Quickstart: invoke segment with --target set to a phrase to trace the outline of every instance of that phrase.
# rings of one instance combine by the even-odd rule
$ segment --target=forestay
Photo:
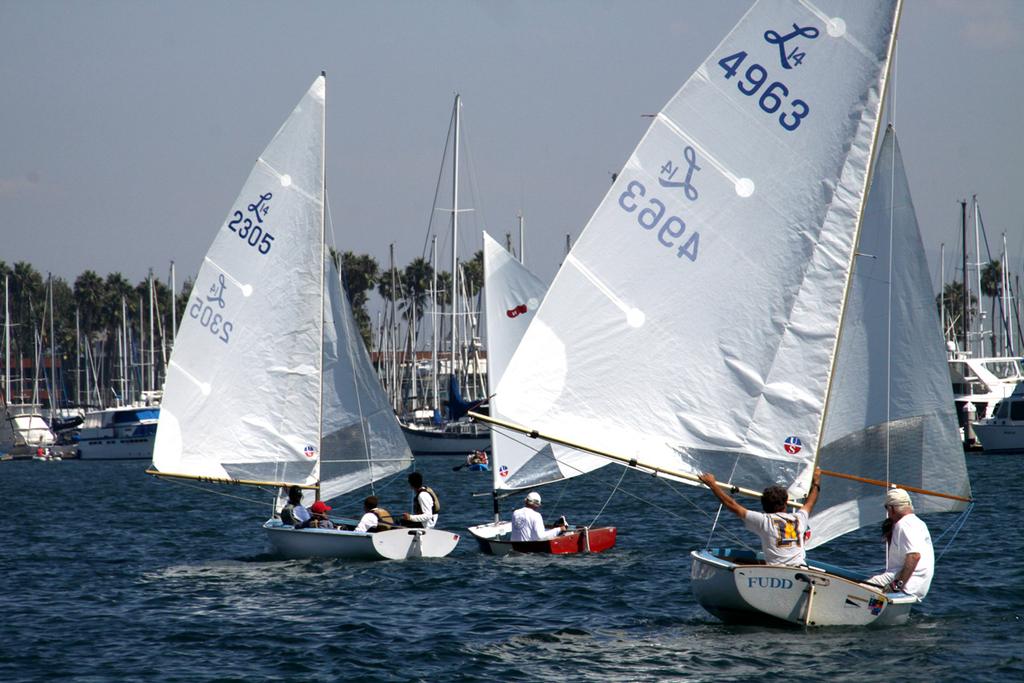
[[[542,301],[546,288],[540,280],[484,231],[484,286],[488,356],[489,411],[491,416],[503,418],[501,397],[495,390],[514,352]],[[608,460],[536,439],[494,428],[491,433],[493,486],[495,490],[525,488],[573,477],[608,464]]]
[[[801,494],[815,460],[829,377],[886,76],[897,2],[772,2],[757,3],[656,117],[569,254],[497,389],[503,414],[529,428],[692,474],[706,469],[758,490],[770,481],[796,482],[792,493]]]
[[[930,276],[895,132],[888,129],[880,149],[865,210],[826,419],[820,464],[823,468],[970,498],[970,487],[958,431],[941,330],[932,293]],[[810,548],[842,534],[885,519],[883,488],[830,477],[817,506]],[[964,503],[933,496],[914,496],[916,512],[963,510]]]

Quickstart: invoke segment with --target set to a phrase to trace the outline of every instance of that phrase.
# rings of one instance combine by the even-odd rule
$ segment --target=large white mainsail
[[[373,371],[341,287],[338,271],[324,249],[324,129],[325,77],[318,78],[261,155],[210,248],[197,277],[171,359],[152,462],[161,473],[225,480],[321,484],[321,498],[333,497],[408,466],[412,457]]]
[[[488,356],[489,411],[491,416],[504,419],[501,397],[495,390],[515,350],[544,297],[546,287],[538,278],[484,231],[483,240],[484,290]],[[580,475],[608,464],[608,460],[544,441],[496,429],[491,431],[493,488],[497,490],[526,488]]]
[[[815,459],[841,312],[878,122],[898,2],[771,2],[758,2],[657,116],[572,249],[497,388],[503,413],[524,426],[659,466],[691,473],[709,470],[758,489],[773,481],[806,485]]]
[[[242,479],[312,484],[319,479],[320,405],[322,358],[325,77],[316,80],[260,156],[214,240],[197,276],[169,364],[152,465],[161,472],[233,480]]]
[[[865,211],[828,406],[819,464],[826,469],[970,498],[970,487],[958,432],[953,397],[928,268],[895,131],[890,126],[880,148]],[[813,535],[808,547],[819,545],[839,535],[884,519],[884,488],[830,477],[815,510]],[[916,512],[963,510],[965,502],[934,496],[915,496]]]

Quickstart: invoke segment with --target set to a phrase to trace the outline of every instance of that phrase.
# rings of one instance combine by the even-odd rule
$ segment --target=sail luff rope
[[[818,466],[831,394],[832,383],[838,359],[838,352],[842,336],[842,321],[845,316],[851,290],[857,249],[859,243],[868,193],[872,181],[874,161],[888,88],[889,77],[893,67],[893,57],[902,9],[903,0],[897,0],[893,18],[892,29],[886,54],[885,69],[882,77],[885,84],[879,96],[878,114],[875,121],[870,146],[871,153],[868,160],[857,216],[857,222],[848,264],[847,277],[841,304],[838,324],[831,356],[830,368],[826,380],[825,400],[821,414],[814,457],[813,467]]]

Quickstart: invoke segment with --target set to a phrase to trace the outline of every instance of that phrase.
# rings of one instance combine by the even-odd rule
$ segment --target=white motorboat
[[[200,269],[170,359],[154,449],[152,474],[217,483],[268,487],[281,492],[294,485],[319,500],[328,500],[406,470],[413,460],[392,409],[378,381],[344,295],[338,265],[325,247],[324,163],[326,75],[318,77],[259,158],[230,213],[218,231]],[[347,559],[392,559],[445,556],[455,548],[460,536],[436,528],[365,533],[328,529],[298,529],[285,526],[274,516],[262,526],[275,552],[285,557],[337,557]],[[280,509],[280,493],[273,508]]]
[[[1024,384],[1018,384],[1013,393],[999,402],[992,412],[991,416],[973,423],[973,428],[985,453],[1024,452]]]
[[[84,460],[119,460],[128,459],[151,460],[160,411],[159,406],[123,406],[88,412],[78,433],[77,449],[79,457]]]
[[[46,448],[56,444],[56,438],[42,413],[41,406],[37,404],[9,404],[5,402],[0,408],[0,452],[5,452],[26,454],[33,453],[39,448]]]

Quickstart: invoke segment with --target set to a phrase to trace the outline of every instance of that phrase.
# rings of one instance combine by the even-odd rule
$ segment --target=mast
[[[902,0],[897,0],[893,20],[882,81],[885,85],[881,90],[877,116],[870,142],[870,154],[862,187],[852,248],[850,252],[846,279],[831,356],[828,374],[826,380],[825,399],[819,423],[812,470],[818,466],[831,395],[832,383],[836,368],[842,332],[842,322],[845,316],[852,286],[857,250],[863,225],[865,207],[871,185],[878,145],[878,137],[886,101],[902,8]]]
[[[59,404],[60,397],[57,383],[54,329],[53,286],[52,274],[48,273],[50,320],[50,345],[51,367],[51,379],[49,400],[51,417],[54,415],[55,403]]]
[[[10,332],[9,309],[9,274],[5,274],[5,290],[4,313],[4,335],[5,357],[5,403],[10,405],[11,395],[10,385],[11,381],[10,370]]]
[[[972,208],[974,215],[974,223],[976,256],[975,267],[978,292],[979,292],[979,315],[977,316],[978,328],[977,340],[981,355],[985,355],[984,346],[984,311],[982,299],[981,274],[982,267],[980,245],[980,213],[976,194],[972,194]]]
[[[326,70],[321,70],[321,76],[324,80],[324,104],[321,110],[321,148],[320,165],[322,188],[319,222],[320,220],[320,304],[319,308],[320,320],[319,378],[318,385],[317,416],[317,428],[316,481],[315,498],[320,500],[321,464],[323,441],[323,380],[325,315],[324,308],[326,271],[325,246],[325,210],[327,198],[325,161],[326,157]]]
[[[518,211],[519,237],[519,259],[521,264],[525,265],[525,248],[524,243],[525,239],[524,226],[524,219],[522,211]]]
[[[76,403],[80,406],[82,403],[81,380],[81,343],[80,320],[80,311],[77,307],[75,312],[76,330]]]
[[[940,243],[940,295],[939,299],[940,303],[940,328],[942,331],[944,343],[947,339],[946,328],[945,305],[944,262],[944,243]]]
[[[451,374],[458,380],[457,370],[458,338],[458,260],[457,251],[458,229],[458,193],[460,130],[460,95],[456,93],[454,108],[454,121],[453,178],[452,245],[452,297],[451,301],[452,319],[451,342]]]
[[[155,365],[155,347],[154,308],[155,304],[154,295],[154,282],[152,269],[150,269],[149,276],[149,340],[150,356],[149,379],[149,390],[156,390]]]
[[[437,292],[437,269],[438,265],[437,256],[437,238],[435,234],[432,238],[432,332],[432,406],[435,413],[439,411],[438,362],[438,342],[439,328]]]
[[[177,335],[176,306],[176,289],[175,264],[173,259],[170,264],[170,306],[172,326],[172,337],[171,335],[172,344]]]
[[[962,262],[963,284],[961,300],[962,308],[961,328],[963,344],[961,348],[965,354],[970,354],[970,347],[968,329],[968,313],[970,292],[968,287],[966,221],[966,200],[960,200],[961,212]]]

